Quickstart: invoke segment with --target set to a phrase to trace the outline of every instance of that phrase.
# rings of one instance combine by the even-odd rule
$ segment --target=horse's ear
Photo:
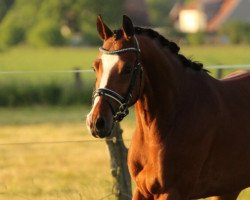
[[[134,28],[133,24],[131,20],[128,16],[124,15],[123,16],[123,20],[122,31],[123,29],[124,36],[127,40],[131,38],[132,36],[133,38],[134,32]]]
[[[96,25],[97,23],[97,30],[102,40],[106,40],[114,35],[113,34],[113,33],[109,28],[103,21],[101,16],[99,15],[98,14]]]

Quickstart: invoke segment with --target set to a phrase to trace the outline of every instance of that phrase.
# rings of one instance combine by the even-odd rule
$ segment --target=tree
[[[80,35],[84,38],[85,43],[90,44],[96,44],[99,40],[96,30],[96,18],[98,14],[102,14],[107,22],[113,27],[121,17],[123,5],[123,0],[104,0],[106,1],[95,0],[32,0],[28,2],[25,0],[12,0],[13,4],[9,9],[0,25],[0,35],[1,39],[0,43],[0,47],[5,47],[15,45],[21,42],[26,42],[38,45],[42,44],[53,45],[64,45],[65,39],[70,40],[70,37],[74,37],[74,33]],[[51,36],[47,38],[46,33]],[[11,0],[4,0],[5,3]],[[67,34],[62,30],[67,30]]]
[[[4,17],[13,4],[14,2],[14,0],[1,0],[0,3],[0,23]]]
[[[151,23],[155,26],[165,26],[169,24],[169,13],[173,5],[173,1],[171,0],[146,0],[146,2],[148,5],[149,12],[149,16]]]
[[[35,23],[36,15],[37,11],[39,7],[39,3],[41,0],[32,1],[27,4],[27,0],[16,0],[7,13],[0,25],[0,48],[6,48],[6,47],[15,45],[21,42],[25,41],[27,31],[30,30],[31,26]]]
[[[85,6],[83,6],[83,9],[81,15],[81,26],[84,37],[86,42],[90,44],[95,44],[99,43],[99,37],[97,33],[95,23],[96,25],[96,18],[98,14],[101,14],[108,25],[112,27],[115,26],[120,26],[120,24],[122,17],[123,4],[123,0],[106,0],[102,3],[101,4],[99,0],[91,0],[87,1],[86,2]]]

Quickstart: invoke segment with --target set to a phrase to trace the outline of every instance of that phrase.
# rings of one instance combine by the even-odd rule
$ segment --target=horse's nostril
[[[96,124],[94,125],[96,125],[96,129],[99,130],[99,131],[104,129],[105,127],[105,120],[101,117],[100,117],[96,120]]]

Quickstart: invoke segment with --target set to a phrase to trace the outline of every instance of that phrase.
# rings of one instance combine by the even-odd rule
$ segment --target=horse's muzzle
[[[114,123],[111,113],[110,116],[105,117],[100,115],[95,115],[91,112],[92,113],[89,113],[86,120],[86,124],[88,128],[88,129],[93,136],[97,138],[103,138],[107,137],[111,135],[114,124],[112,123]]]

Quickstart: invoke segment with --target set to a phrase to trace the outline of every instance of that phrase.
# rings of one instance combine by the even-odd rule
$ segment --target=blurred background
[[[96,18],[98,14],[102,15],[105,21],[111,28],[116,29],[121,26],[122,15],[126,14],[132,18],[135,25],[153,28],[170,40],[175,41],[181,48],[181,52],[188,57],[201,62],[211,71],[211,75],[220,78],[237,69],[245,69],[250,67],[250,0],[104,0],[0,0],[0,199],[99,199],[114,199],[113,195],[108,195],[112,190],[112,180],[109,167],[109,157],[106,145],[103,141],[93,139],[88,133],[85,126],[85,119],[91,105],[91,97],[95,78],[91,68],[101,42],[96,31]],[[130,114],[122,123],[127,147],[133,132],[134,122],[133,109]],[[240,200],[250,199],[250,193],[246,190],[241,193]]]

